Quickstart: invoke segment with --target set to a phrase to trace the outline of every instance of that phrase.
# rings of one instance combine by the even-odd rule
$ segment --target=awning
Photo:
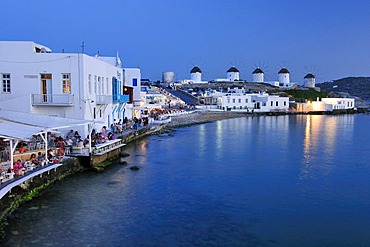
[[[20,139],[26,139],[33,135],[37,134],[41,132],[51,132],[59,129],[68,128],[76,126],[81,126],[94,123],[91,121],[83,120],[67,118],[29,113],[9,111],[0,109],[0,135],[7,138]]]
[[[15,139],[25,140],[32,136],[33,135],[38,133],[42,131],[43,130],[39,127],[30,126],[22,124],[12,122],[4,120],[0,118],[0,137],[2,138]]]

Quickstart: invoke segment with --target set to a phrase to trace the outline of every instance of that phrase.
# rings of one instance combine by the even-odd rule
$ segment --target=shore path
[[[220,112],[200,111],[195,111],[197,112],[182,115],[172,116],[171,118],[171,122],[165,125],[169,128],[174,128],[191,125],[195,124],[199,124],[211,122],[219,120],[227,119],[232,118],[247,116],[248,115],[244,113],[228,112]]]

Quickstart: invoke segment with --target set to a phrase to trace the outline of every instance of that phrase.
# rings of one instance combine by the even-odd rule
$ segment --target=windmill
[[[208,76],[207,75],[209,70],[208,70],[206,65],[206,61],[201,62],[203,63],[198,63],[201,65],[196,65],[198,64],[191,62],[193,61],[189,61],[188,64],[190,64],[192,68],[190,72],[191,76],[191,80],[194,81],[202,81],[202,75],[203,77],[203,78]],[[195,60],[197,59],[192,59]]]
[[[269,70],[267,65],[265,65],[265,63],[258,62],[258,66],[257,64],[254,64],[254,67],[249,70],[252,71],[252,82],[258,83],[262,83],[265,82],[265,75],[269,76]]]
[[[306,65],[305,68],[306,75],[304,77],[304,82],[303,86],[305,87],[314,88],[316,83],[316,79],[320,78],[321,73],[319,73],[317,67],[313,65]]]

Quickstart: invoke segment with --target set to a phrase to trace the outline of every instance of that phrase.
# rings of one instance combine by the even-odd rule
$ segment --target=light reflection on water
[[[302,116],[254,117],[232,119],[178,129],[172,133],[154,136],[127,145],[126,149],[132,155],[127,158],[129,165],[138,165],[141,169],[135,173],[122,166],[114,166],[102,174],[80,174],[59,183],[49,190],[41,197],[22,207],[8,229],[7,244],[17,246],[53,246],[57,241],[62,246],[228,246],[334,246],[365,245],[370,241],[368,230],[370,226],[369,163],[370,146],[368,140],[370,135],[368,125],[370,119],[367,115],[319,116]]]

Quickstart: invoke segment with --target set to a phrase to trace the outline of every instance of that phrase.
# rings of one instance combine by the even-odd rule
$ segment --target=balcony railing
[[[113,94],[113,103],[124,103],[129,102],[129,95],[123,95],[117,94]]]
[[[104,105],[107,104],[111,104],[112,102],[112,96],[110,95],[96,95],[96,104]]]
[[[73,106],[74,104],[74,94],[32,94],[31,97],[31,102],[33,106]]]

